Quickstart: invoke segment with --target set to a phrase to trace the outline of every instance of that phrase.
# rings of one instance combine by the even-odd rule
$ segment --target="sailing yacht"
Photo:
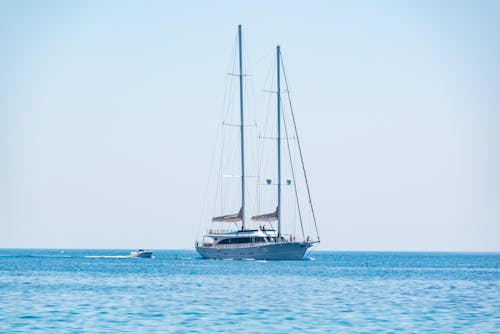
[[[271,139],[276,140],[276,164],[277,180],[274,184],[270,178],[265,181],[269,185],[276,185],[276,208],[273,212],[255,215],[247,222],[246,186],[245,165],[245,128],[243,106],[243,77],[244,79],[242,60],[242,32],[241,25],[238,25],[238,47],[239,69],[239,95],[240,117],[239,121],[240,139],[241,197],[241,208],[238,213],[221,215],[212,218],[212,223],[233,224],[238,227],[232,230],[224,229],[210,229],[206,232],[201,241],[196,241],[195,246],[197,251],[203,258],[212,259],[240,259],[291,260],[302,259],[309,248],[320,242],[318,231],[302,156],[292,108],[292,116],[295,134],[299,149],[303,175],[307,189],[307,196],[317,237],[313,238],[304,234],[302,214],[299,207],[300,222],[302,231],[302,237],[296,237],[295,235],[283,233],[285,224],[282,206],[282,191],[284,186],[292,185],[292,180],[288,179],[283,183],[282,176],[282,142],[285,138],[281,135],[282,127],[286,127],[282,114],[282,95],[281,88],[282,57],[279,44],[276,48],[276,65],[277,69],[276,88],[277,103],[276,118],[277,123],[276,137]],[[295,189],[295,195],[297,195],[297,189],[294,183]],[[276,222],[277,230],[272,226]],[[299,201],[297,196],[297,206]]]

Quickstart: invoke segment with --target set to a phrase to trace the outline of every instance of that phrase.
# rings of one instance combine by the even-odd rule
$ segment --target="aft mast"
[[[278,45],[276,50],[277,60],[277,165],[278,183],[277,187],[278,189],[277,197],[277,201],[278,231],[278,237],[281,237],[281,175],[281,113],[280,106],[281,102],[280,77],[280,46]]]
[[[242,61],[242,32],[241,25],[238,25],[239,54],[239,68],[240,102],[240,134],[241,156],[241,200],[242,204],[241,208],[241,212],[242,230],[246,229],[245,228],[245,184],[244,145],[244,125],[243,102],[243,84]]]

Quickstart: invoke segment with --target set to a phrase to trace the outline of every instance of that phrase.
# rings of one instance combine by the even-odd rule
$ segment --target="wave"
[[[0,258],[71,258],[74,256],[66,255],[0,255]]]

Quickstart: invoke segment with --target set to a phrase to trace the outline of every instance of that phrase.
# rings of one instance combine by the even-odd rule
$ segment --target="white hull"
[[[302,259],[308,248],[312,246],[312,243],[304,242],[284,242],[282,243],[254,244],[246,246],[243,245],[235,247],[221,247],[216,245],[207,247],[200,244],[196,244],[196,249],[203,258],[210,259],[245,259],[268,260],[295,260]]]
[[[130,257],[139,258],[151,258],[153,253],[152,252],[144,251],[142,252],[132,252],[130,253]]]

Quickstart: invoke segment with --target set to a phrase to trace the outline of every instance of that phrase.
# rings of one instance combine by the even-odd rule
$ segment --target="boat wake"
[[[119,255],[86,255],[88,256],[84,256],[84,258],[91,258],[96,259],[100,258],[109,259],[120,259],[135,258],[135,257],[128,255],[123,256]]]

